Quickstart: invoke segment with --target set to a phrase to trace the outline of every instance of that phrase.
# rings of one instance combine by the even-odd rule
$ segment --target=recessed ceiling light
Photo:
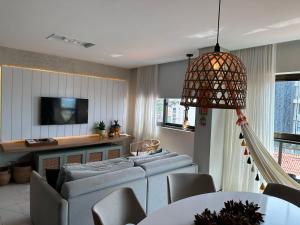
[[[111,57],[116,58],[124,56],[121,54],[112,54]]]
[[[51,40],[56,40],[61,41],[75,45],[85,47],[83,48],[88,48],[94,46],[95,44],[87,42],[77,40],[77,39],[70,38],[60,35],[54,34],[52,34],[47,37],[46,38],[46,39]]]

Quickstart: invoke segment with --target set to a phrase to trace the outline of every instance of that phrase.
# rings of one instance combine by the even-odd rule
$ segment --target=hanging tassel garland
[[[263,182],[260,187],[260,190],[263,191],[265,190],[265,186]]]
[[[244,153],[244,155],[248,155],[248,150],[249,149],[245,148]]]
[[[255,170],[254,165],[252,165],[251,169],[251,173],[252,171],[254,174]]]
[[[247,161],[247,164],[251,164],[251,158],[249,157]]]
[[[241,146],[247,146],[246,143],[246,141],[244,139],[241,144]]]
[[[259,175],[257,173],[255,180],[257,181],[261,180],[259,178]]]
[[[244,139],[244,135],[241,133],[240,132],[239,139]]]

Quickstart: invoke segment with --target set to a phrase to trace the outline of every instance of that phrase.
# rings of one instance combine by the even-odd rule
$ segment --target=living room
[[[226,211],[226,202],[232,200],[233,207],[254,207],[257,222],[246,218],[249,224],[298,224],[300,212],[300,83],[300,66],[298,58],[300,51],[299,15],[300,3],[294,0],[282,1],[195,0],[187,1],[136,1],[29,1],[3,0],[0,4],[0,75],[1,79],[0,188],[0,225],[53,225],[168,224],[234,224],[247,214],[238,212],[235,217]],[[221,222],[225,214],[218,213],[221,209],[230,214],[229,223]],[[207,222],[209,215],[217,221]]]

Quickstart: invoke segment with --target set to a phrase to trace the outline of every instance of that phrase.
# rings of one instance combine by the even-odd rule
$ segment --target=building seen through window
[[[274,128],[275,132],[274,153],[274,157],[285,171],[293,177],[299,179],[300,177],[300,81],[296,80],[292,80],[280,80],[276,81],[275,88],[275,115]]]
[[[156,120],[159,125],[164,126],[170,127],[181,128],[184,120],[185,111],[185,107],[180,105],[180,99],[170,98],[168,99],[157,99],[156,106]],[[193,130],[195,126],[196,107],[190,107],[188,111],[189,129]]]

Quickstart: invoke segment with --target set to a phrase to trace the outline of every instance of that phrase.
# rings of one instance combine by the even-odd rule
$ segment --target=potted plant
[[[100,121],[100,122],[96,124],[96,129],[97,129],[100,136],[101,137],[105,137],[106,133],[106,127],[104,121]]]
[[[121,127],[118,122],[118,120],[114,120],[114,124],[112,125],[114,129],[115,136],[120,136],[120,131]]]

